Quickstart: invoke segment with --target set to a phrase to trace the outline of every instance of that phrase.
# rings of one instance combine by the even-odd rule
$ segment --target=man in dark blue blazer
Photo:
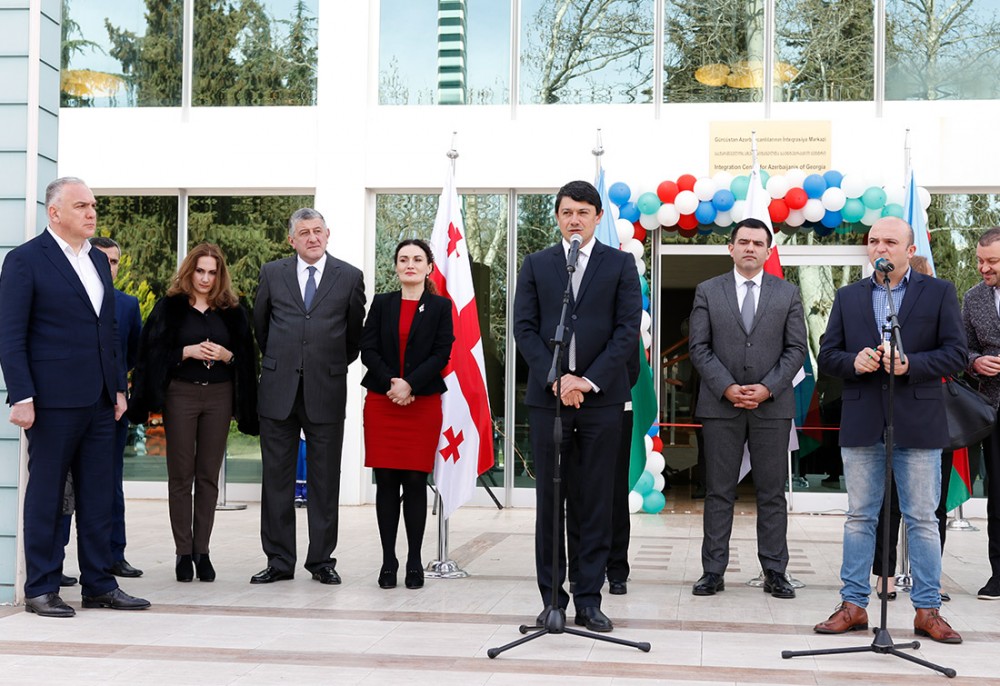
[[[108,570],[112,566],[110,538],[113,490],[108,488],[113,473],[114,423],[126,411],[124,365],[118,358],[112,278],[106,256],[87,242],[96,229],[96,201],[90,189],[79,179],[66,176],[51,183],[46,190],[47,230],[7,254],[0,277],[0,361],[7,386],[11,422],[26,431],[28,446],[28,480],[24,495],[24,551],[26,563],[25,609],[43,616],[70,617],[76,613],[58,594],[64,550],[60,529],[63,492],[67,474],[72,472],[76,491],[78,546],[84,608],[145,609],[150,602],[124,594]]]
[[[867,606],[871,590],[869,572],[874,552],[876,524],[885,489],[885,432],[887,425],[889,371],[894,373],[894,478],[906,524],[913,583],[911,599],[915,609],[914,632],[943,643],[961,643],[961,636],[939,615],[941,552],[936,514],[941,489],[940,455],[949,440],[941,387],[942,377],[958,373],[966,364],[966,341],[954,285],[909,269],[909,260],[915,252],[912,227],[900,219],[888,216],[876,222],[869,231],[867,249],[873,267],[880,258],[890,264],[888,292],[880,272],[838,290],[818,359],[820,372],[844,379],[840,439],[849,504],[844,534],[841,604],[829,619],[813,627],[817,633],[838,633],[868,629]],[[904,355],[892,358],[885,330],[889,290],[897,310]]]
[[[556,197],[556,216],[563,239],[559,244],[527,256],[519,273],[514,306],[514,336],[529,369],[525,402],[528,406],[532,452],[536,473],[536,573],[543,602],[550,606],[553,587],[558,589],[558,610],[566,610],[569,595],[562,589],[566,574],[565,538],[562,533],[553,541],[553,518],[558,517],[560,533],[565,530],[562,504],[554,507],[553,495],[556,447],[552,439],[557,401],[562,403],[562,486],[559,501],[574,497],[581,535],[577,552],[579,563],[574,587],[575,623],[594,631],[612,631],[612,621],[600,610],[601,594],[611,541],[611,513],[615,469],[624,404],[631,399],[628,357],[635,355],[642,309],[641,294],[634,257],[592,239],[602,213],[601,198],[592,184],[579,180],[562,187]],[[568,317],[561,373],[561,396],[556,396],[556,384],[547,381],[553,357],[552,337],[556,334],[569,275],[565,266],[573,237],[582,238]],[[553,579],[551,567],[555,546],[558,550],[559,567]],[[547,607],[538,621],[546,622]]]

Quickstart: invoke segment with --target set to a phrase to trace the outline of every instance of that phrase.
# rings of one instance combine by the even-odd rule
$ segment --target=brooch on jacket
[[[417,311],[421,313],[424,311],[424,306],[422,303],[418,308],[418,310]]]

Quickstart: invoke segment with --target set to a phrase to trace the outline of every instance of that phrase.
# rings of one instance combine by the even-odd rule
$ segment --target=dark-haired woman
[[[427,513],[427,474],[432,471],[442,423],[441,394],[447,389],[441,374],[449,359],[453,340],[452,305],[449,299],[436,295],[428,277],[433,269],[433,255],[424,240],[403,240],[396,248],[394,264],[401,290],[375,296],[364,327],[361,342],[361,358],[367,370],[361,384],[368,389],[364,410],[365,465],[374,469],[376,485],[376,512],[383,552],[383,561],[378,580],[380,588],[394,588],[397,583],[398,562],[395,551],[400,511],[400,494],[402,490],[402,510],[408,545],[405,586],[412,589],[423,587],[421,548]]]
[[[218,494],[218,482],[231,420],[235,416],[240,431],[253,436],[259,432],[256,408],[256,356],[248,315],[233,291],[223,252],[214,244],[204,243],[195,246],[183,261],[165,297],[157,301],[143,329],[133,380],[133,394],[129,409],[130,421],[146,424],[149,412],[162,412],[167,443],[168,501],[171,526],[176,550],[176,580],[190,582],[196,573],[200,581],[214,581],[216,574],[209,557],[209,546]]]

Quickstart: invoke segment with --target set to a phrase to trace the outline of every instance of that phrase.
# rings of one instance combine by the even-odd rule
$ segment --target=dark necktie
[[[305,287],[304,296],[304,305],[306,310],[309,310],[316,292],[317,288],[315,277],[317,268],[312,265],[307,268],[309,273]]]
[[[749,333],[753,324],[755,309],[753,290],[755,283],[749,280],[745,282],[746,288],[746,293],[741,310],[741,315],[745,330]]]

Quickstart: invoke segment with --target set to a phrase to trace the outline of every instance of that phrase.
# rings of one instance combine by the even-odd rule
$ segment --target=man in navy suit
[[[66,176],[52,182],[46,190],[47,230],[7,254],[0,277],[0,361],[7,386],[11,422],[26,431],[28,442],[28,481],[24,496],[25,609],[43,616],[70,617],[76,613],[58,595],[64,549],[60,528],[63,491],[68,472],[72,472],[76,491],[78,544],[83,608],[146,609],[150,602],[124,593],[108,570],[112,565],[110,539],[113,497],[112,482],[115,422],[126,409],[124,363],[119,358],[111,274],[106,256],[87,242],[96,229],[96,198],[82,180]]]
[[[549,606],[553,588],[558,588],[558,610],[566,610],[569,595],[562,588],[566,573],[565,537],[553,541],[553,518],[558,517],[560,533],[565,527],[562,504],[554,508],[553,496],[556,447],[553,440],[556,403],[561,401],[562,441],[560,447],[563,483],[559,499],[574,498],[580,533],[574,593],[575,623],[594,631],[612,631],[612,621],[600,610],[602,588],[611,542],[611,514],[615,471],[624,404],[631,399],[628,358],[635,355],[643,304],[634,257],[592,239],[603,212],[600,196],[591,184],[576,180],[559,189],[555,203],[556,217],[563,240],[558,244],[527,256],[519,273],[514,306],[514,336],[529,369],[525,402],[528,406],[532,451],[536,472],[536,572],[542,600]],[[556,395],[557,384],[547,381],[553,357],[552,338],[559,322],[568,279],[567,256],[574,236],[581,238],[568,319],[561,373],[561,396]],[[551,567],[555,545],[558,549],[559,569],[553,579]],[[538,618],[544,625],[549,607]]]
[[[913,583],[911,599],[915,609],[914,632],[943,643],[961,643],[961,636],[939,615],[941,552],[936,514],[941,485],[941,450],[949,441],[941,388],[942,377],[958,373],[966,364],[966,341],[954,285],[909,269],[909,260],[915,252],[912,228],[900,218],[888,217],[878,220],[869,231],[867,249],[873,267],[880,258],[890,263],[888,292],[880,272],[838,290],[818,359],[820,372],[843,379],[840,437],[849,505],[844,531],[841,604],[829,619],[813,627],[817,633],[839,633],[868,629],[867,606],[871,591],[869,571],[874,552],[876,524],[885,489],[885,431],[887,424],[889,372],[894,373],[894,421],[893,472],[902,512],[906,522]],[[904,355],[891,356],[886,326],[889,291],[897,309]]]

